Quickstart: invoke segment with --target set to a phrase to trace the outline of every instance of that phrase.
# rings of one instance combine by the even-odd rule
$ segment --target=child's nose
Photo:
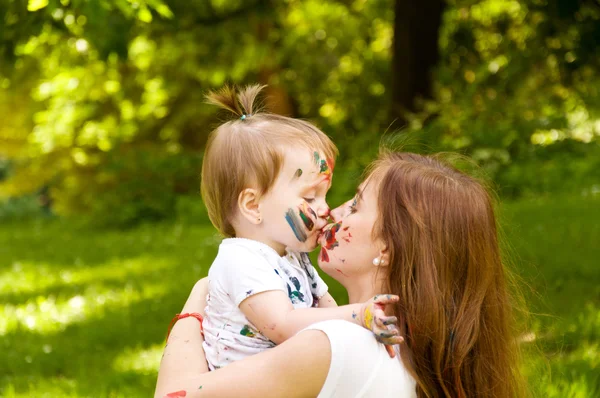
[[[326,205],[322,205],[324,206],[320,206],[317,210],[317,215],[321,218],[327,218],[330,214],[330,210],[328,206]]]

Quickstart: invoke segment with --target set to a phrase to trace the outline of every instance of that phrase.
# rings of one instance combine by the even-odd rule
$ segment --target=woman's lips
[[[333,223],[329,224],[322,229],[319,234],[317,240],[321,246],[326,246],[328,250],[332,250],[333,248],[337,246],[337,242],[335,238],[335,234],[341,227],[342,223],[340,222],[338,223]],[[325,238],[325,242],[321,241]],[[331,240],[331,242],[328,241]]]

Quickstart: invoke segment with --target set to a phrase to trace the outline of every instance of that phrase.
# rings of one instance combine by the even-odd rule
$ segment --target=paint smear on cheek
[[[165,397],[168,398],[173,398],[186,397],[187,394],[185,390],[181,390],[179,391],[173,392],[166,395]]]
[[[352,236],[351,232],[350,234],[349,232],[348,235],[341,238],[348,243],[350,243]]]
[[[297,239],[301,242],[305,242],[308,238],[306,233],[304,230],[302,219],[301,221],[298,216],[294,210],[290,208],[286,213],[285,218],[295,235]]]
[[[326,247],[322,247],[321,249],[320,256],[320,260],[323,262],[329,262],[329,257],[326,249],[324,248]]]
[[[314,229],[314,222],[312,218],[311,217],[313,214],[316,220],[316,214],[309,205],[305,202],[301,205],[299,212],[300,217],[308,230],[311,231]]]
[[[328,250],[332,250],[336,247],[340,245],[336,238],[336,233],[340,230],[341,226],[341,223],[337,223],[332,226],[332,227],[327,230],[326,229],[325,235],[326,243],[325,248]]]
[[[341,270],[337,268],[335,269],[338,273],[342,274],[342,275],[347,277],[347,275]]]
[[[333,173],[333,159],[325,159],[320,157],[319,153],[315,151],[313,155],[314,155],[314,159],[315,163],[319,169],[319,174],[325,175],[330,180]]]
[[[325,262],[329,262],[329,256],[327,252],[328,250],[332,250],[339,245],[339,243],[336,238],[336,234],[340,229],[342,224],[339,223],[334,224],[323,233],[325,238],[325,244],[321,247],[320,257],[321,261]]]

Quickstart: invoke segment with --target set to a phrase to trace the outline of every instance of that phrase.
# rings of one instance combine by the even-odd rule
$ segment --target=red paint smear
[[[350,243],[350,239],[347,237],[343,237],[342,239],[347,242]]]
[[[339,244],[336,239],[336,232],[338,232],[342,225],[338,223],[333,225],[330,229],[327,229],[324,233],[326,240],[326,244],[324,247],[328,250],[332,250],[339,245]]]
[[[343,231],[347,231],[350,227],[348,226],[344,228],[343,227]]]
[[[321,261],[325,262],[329,262],[329,257],[326,249],[324,248],[326,247],[322,247],[321,249],[320,256]]]
[[[182,397],[186,397],[187,394],[185,390],[181,390],[179,391],[170,393],[165,396],[168,398],[173,398]]]
[[[333,174],[334,170],[334,163],[333,159],[329,158],[327,159],[326,160],[327,164],[331,174]]]
[[[348,277],[347,276],[347,275],[339,269],[337,267],[335,270],[340,273],[344,276]]]

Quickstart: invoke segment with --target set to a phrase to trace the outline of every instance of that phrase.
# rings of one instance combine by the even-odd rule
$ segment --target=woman
[[[510,296],[507,292],[505,271],[500,257],[494,213],[489,195],[480,183],[435,158],[407,153],[385,153],[373,165],[354,198],[330,213],[336,223],[327,228],[321,239],[322,251],[318,261],[321,269],[339,281],[348,291],[350,302],[363,301],[382,290],[401,296],[395,310],[405,342],[399,349],[399,359],[387,359],[385,351],[368,332],[343,321],[326,321],[308,328],[277,347],[207,374],[196,320],[183,319],[176,324],[160,370],[156,396],[175,396],[314,397],[394,396],[407,397],[508,397],[521,396],[517,365],[517,348],[511,332],[512,320]],[[184,311],[200,310],[203,289],[200,283],[190,297]]]

